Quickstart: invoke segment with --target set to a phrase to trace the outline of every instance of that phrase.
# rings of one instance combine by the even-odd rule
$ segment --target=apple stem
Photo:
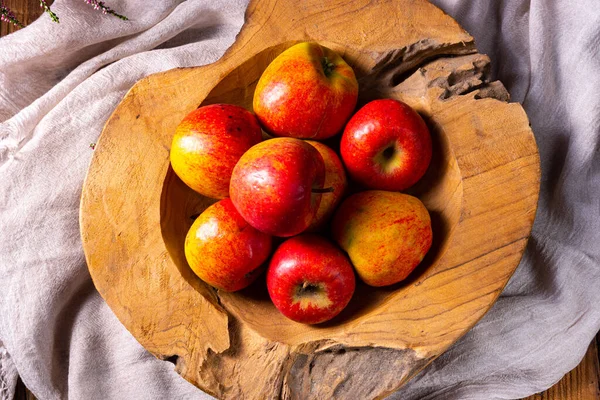
[[[311,296],[319,292],[319,284],[314,284],[307,281],[304,281],[301,288],[299,289],[298,294],[301,296]]]
[[[322,61],[322,65],[325,76],[328,77],[330,76],[335,67],[335,65],[329,61],[327,57],[324,57]]]
[[[329,193],[334,192],[334,188],[333,187],[330,187],[326,188],[314,188],[310,191],[313,193]]]

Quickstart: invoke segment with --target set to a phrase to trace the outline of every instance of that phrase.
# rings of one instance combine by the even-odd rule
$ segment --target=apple
[[[320,140],[333,136],[341,131],[356,106],[358,91],[358,84],[353,70],[337,53],[316,43],[304,42],[295,45],[284,51],[269,64],[258,81],[253,98],[253,108],[264,129],[271,135]]]
[[[177,127],[170,151],[170,159],[173,170],[185,184],[197,192],[208,197],[218,199],[229,197],[229,183],[232,171],[235,165],[244,152],[262,140],[261,129],[255,116],[244,108],[235,105],[223,104],[215,104],[198,108],[187,115]]]
[[[344,200],[336,212],[332,222],[332,236],[341,248],[346,251],[359,277],[369,285],[378,287],[390,285],[404,280],[417,266],[431,247],[432,239],[431,223],[429,213],[420,200],[412,196],[396,192],[380,191],[375,190],[356,193]]]
[[[335,151],[329,147],[322,143],[314,141],[305,141],[318,150],[323,159],[325,167],[325,177],[324,188],[332,188],[333,192],[322,195],[320,204],[315,216],[307,231],[312,232],[322,230],[331,215],[341,200],[345,193],[347,188],[347,180],[345,171],[342,163]]]
[[[304,234],[289,239],[280,245],[273,255],[267,271],[267,286],[269,294],[275,306],[283,315],[297,322],[308,324],[317,324],[328,320],[336,316],[344,309],[351,299],[355,289],[355,277],[351,264],[341,250],[325,238],[312,234]]]
[[[306,229],[313,220],[321,202],[321,193],[330,192],[331,188],[323,189],[325,170],[323,159],[317,150],[309,144],[301,140],[292,138],[274,138],[260,143],[249,149],[240,159],[233,170],[230,185],[230,194],[232,202],[245,220],[256,229],[274,236],[289,237],[300,233]]]
[[[371,101],[354,114],[344,129],[340,146],[341,156],[351,178],[367,188],[394,191],[404,190],[418,181],[425,173],[429,165],[432,154],[432,145],[429,131],[425,123],[418,113],[409,106],[399,101],[391,99],[384,99]]]
[[[195,220],[187,234],[184,247],[187,262],[195,274],[211,286],[230,292],[236,291],[244,288],[251,284],[264,269],[263,265],[270,255],[272,246],[272,237],[255,229],[248,224],[236,210],[230,199],[226,198],[210,206]]]

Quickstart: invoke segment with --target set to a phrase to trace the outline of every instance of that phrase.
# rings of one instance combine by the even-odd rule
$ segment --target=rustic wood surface
[[[582,363],[552,388],[541,394],[533,396],[527,399],[580,399],[585,400],[600,399],[598,384],[598,357],[595,341],[590,347]],[[39,2],[30,0],[6,0],[5,4],[10,7],[21,21],[28,23],[38,17],[40,13]],[[469,79],[459,79],[460,86],[456,84],[456,78],[453,76],[450,83],[447,78],[440,81],[446,85],[444,89],[447,97],[468,91],[471,87],[480,85],[476,82],[481,78]],[[423,82],[419,83],[420,78],[413,76],[416,83],[404,82],[404,93],[409,88],[416,93],[420,92],[422,97],[429,97],[422,92],[426,90],[423,86]],[[16,399],[30,399],[34,398],[19,381]],[[502,89],[498,90],[498,85],[488,85],[488,95],[498,98],[503,96]],[[14,27],[1,22],[0,27],[0,36],[14,31]],[[399,80],[397,71],[393,71],[389,78]],[[475,75],[479,74],[484,75],[473,63]],[[411,98],[418,101],[419,95],[414,93]],[[420,106],[427,107],[427,101]],[[430,76],[429,82],[433,81]],[[193,282],[193,277],[189,277]]]

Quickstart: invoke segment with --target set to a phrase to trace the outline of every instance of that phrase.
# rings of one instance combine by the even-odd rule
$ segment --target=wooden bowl
[[[334,3],[316,1],[268,0],[250,3],[245,24],[236,41],[219,62],[203,67],[173,70],[143,79],[131,89],[109,120],[98,143],[83,190],[80,217],[84,251],[95,286],[117,316],[142,345],[159,358],[171,360],[183,377],[218,398],[380,398],[394,391],[469,330],[492,305],[519,263],[535,217],[540,175],[537,148],[522,106],[508,103],[508,94],[499,82],[489,82],[489,58],[477,53],[472,39],[454,20],[424,0],[403,0],[371,6],[362,1]],[[271,304],[262,281],[239,293],[216,292],[197,278],[186,263],[183,250],[184,237],[195,216],[214,201],[194,193],[178,179],[169,166],[169,150],[174,129],[185,115],[200,105],[223,102],[251,107],[254,86],[268,63],[291,44],[311,39],[338,51],[356,70],[360,87],[360,104],[374,98],[397,98],[419,110],[432,131],[435,158],[424,179],[410,191],[421,198],[433,216],[434,244],[425,260],[406,281],[392,287],[375,289],[360,284],[348,308],[331,322],[309,327],[286,319]]]

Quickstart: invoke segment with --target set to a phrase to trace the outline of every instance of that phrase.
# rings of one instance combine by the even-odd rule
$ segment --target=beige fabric
[[[96,141],[104,123],[128,89],[143,76],[176,67],[199,65],[217,60],[234,39],[243,22],[245,1],[207,0],[169,1],[109,1],[111,6],[132,19],[128,23],[93,11],[82,0],[56,0],[52,6],[62,19],[58,26],[45,17],[16,33],[0,39],[0,157],[0,341],[0,391],[3,399],[12,399],[17,369],[26,384],[39,399],[154,399],[209,398],[179,377],[170,363],[159,361],[145,351],[117,320],[92,285],[82,254],[78,223],[78,209],[81,186],[92,154],[89,144]],[[540,207],[526,256],[499,301],[485,318],[445,355],[392,398],[413,399],[517,399],[547,388],[578,363],[600,325],[600,152],[600,8],[595,0],[566,1],[556,0],[434,0],[472,33],[481,50],[491,55],[496,76],[505,82],[515,101],[521,101],[529,115],[540,150],[543,174]]]

